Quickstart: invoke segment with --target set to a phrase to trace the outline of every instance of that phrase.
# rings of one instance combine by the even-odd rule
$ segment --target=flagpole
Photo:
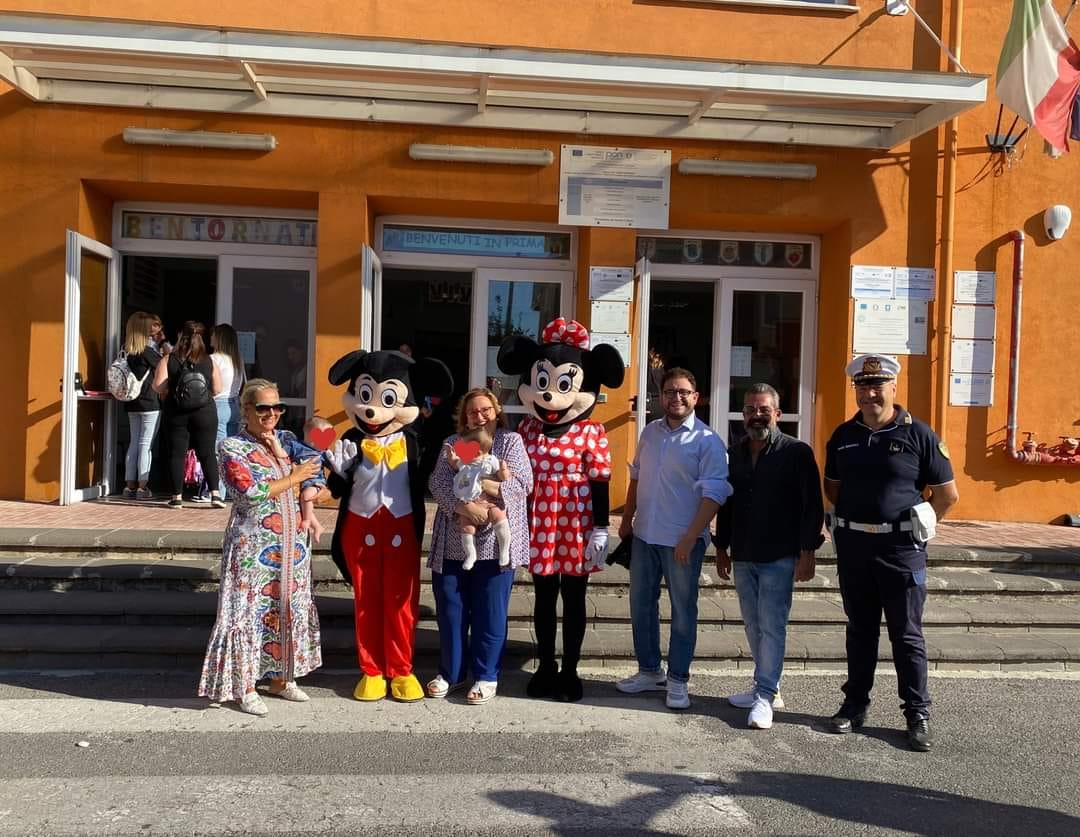
[[[945,53],[956,67],[962,72],[966,74],[968,72],[957,57],[940,38],[933,29],[921,16],[913,6],[909,2],[904,4],[907,9],[914,17],[918,23],[932,39]],[[1073,6],[1078,1],[1073,0]]]

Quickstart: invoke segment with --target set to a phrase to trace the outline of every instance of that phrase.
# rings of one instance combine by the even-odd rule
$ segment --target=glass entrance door
[[[573,318],[572,272],[507,269],[477,269],[472,316],[473,332],[470,386],[487,386],[498,396],[513,427],[526,412],[517,395],[519,376],[502,374],[496,362],[499,348],[507,337],[521,335],[539,341],[541,329],[558,316]]]
[[[312,406],[313,388],[315,263],[311,260],[290,258],[224,256],[219,259],[217,312],[221,322],[230,323],[237,332],[247,378],[266,378],[278,384],[282,401],[289,407],[278,426],[302,434],[302,426]]]
[[[729,279],[723,282],[719,321],[718,385],[714,390],[718,405],[713,425],[726,421],[727,427],[722,428],[731,444],[743,436],[742,411],[746,390],[752,383],[769,383],[780,394],[781,431],[810,442],[810,419],[813,395],[814,297],[815,283],[810,281]]]
[[[106,371],[119,349],[119,276],[120,254],[107,246],[68,229],[66,243],[64,362],[62,382],[60,504],[65,505],[107,495],[115,451],[116,402],[107,390]]]

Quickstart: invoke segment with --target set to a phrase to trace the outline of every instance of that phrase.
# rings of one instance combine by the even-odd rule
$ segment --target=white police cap
[[[882,383],[895,380],[901,369],[899,362],[888,356],[872,354],[864,354],[853,359],[847,366],[845,371],[855,385],[864,384]]]

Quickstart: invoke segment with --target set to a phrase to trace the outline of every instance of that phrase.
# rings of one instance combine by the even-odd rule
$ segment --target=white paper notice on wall
[[[593,331],[590,336],[590,345],[594,348],[598,345],[604,343],[609,344],[616,348],[622,358],[625,367],[630,367],[630,335],[622,333],[606,333]]]
[[[630,302],[591,301],[591,310],[590,331],[629,333],[629,316]]]
[[[951,373],[950,378],[950,405],[959,406],[991,406],[993,402],[993,388],[994,376],[990,374],[969,374]]]
[[[730,377],[751,377],[752,359],[753,348],[750,346],[740,346],[732,345],[730,355]]]
[[[950,362],[951,371],[955,373],[993,373],[995,360],[995,340],[952,339],[951,343]]]
[[[892,298],[894,294],[894,268],[886,266],[852,265],[851,270],[851,297],[856,298]]]
[[[996,323],[996,309],[992,306],[952,305],[952,337],[959,339],[994,339],[996,335],[995,331]]]
[[[922,300],[897,300],[870,298],[856,298],[854,302],[853,353],[877,353],[895,355],[924,355],[927,351],[928,302]]]
[[[589,298],[593,300],[616,301],[633,301],[633,268],[595,266],[590,268],[589,277]]]
[[[895,267],[894,272],[894,296],[899,299],[918,299],[932,301],[935,296],[936,271],[932,268]]]
[[[669,217],[671,150],[621,147],[598,147],[563,144],[561,148],[560,165],[559,222],[564,225],[623,227],[643,229],[667,229]]]
[[[250,365],[255,363],[256,344],[256,333],[252,331],[236,331],[239,354],[240,353],[242,361],[245,365]]]
[[[954,296],[954,303],[961,304],[994,304],[996,300],[996,273],[991,271],[955,271]]]

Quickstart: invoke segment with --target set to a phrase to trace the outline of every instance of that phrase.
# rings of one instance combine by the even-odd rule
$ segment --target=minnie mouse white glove
[[[326,452],[326,459],[333,470],[340,476],[344,477],[356,458],[358,451],[355,441],[338,439],[334,444],[332,448]]]
[[[608,530],[604,528],[593,528],[590,538],[585,550],[585,560],[586,568],[590,570],[597,569],[602,570],[605,566],[605,560],[608,550]]]

